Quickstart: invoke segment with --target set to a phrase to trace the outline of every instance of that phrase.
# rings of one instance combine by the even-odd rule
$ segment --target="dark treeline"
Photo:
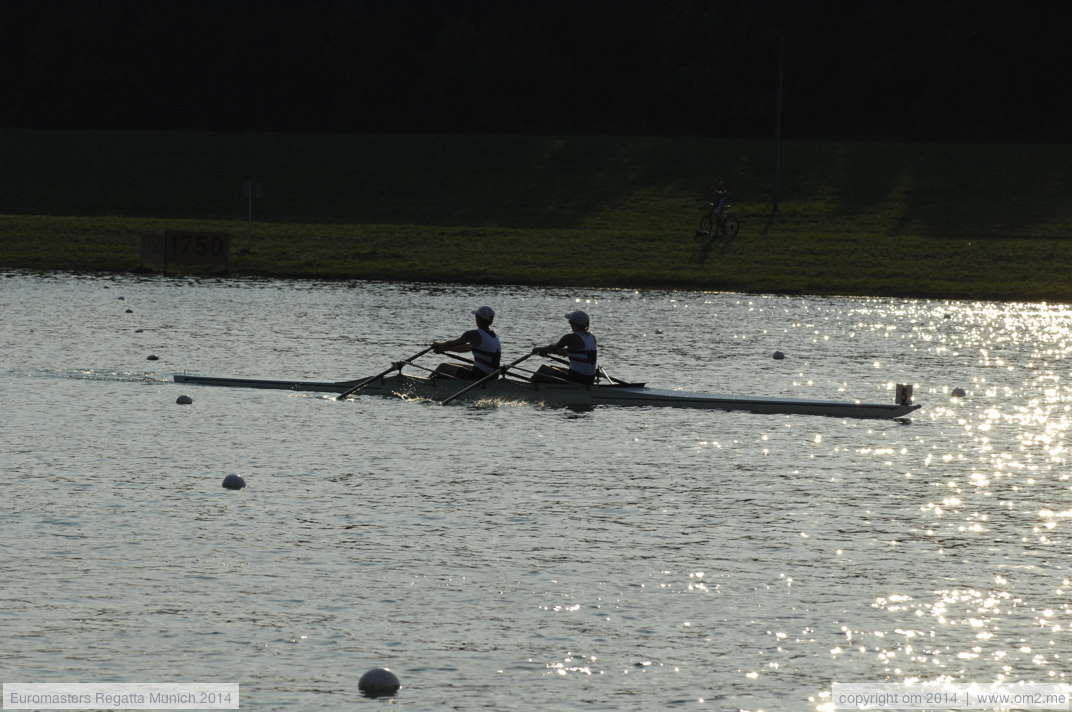
[[[784,41],[782,133],[787,138],[1069,142],[1072,138],[1072,97],[1066,75],[1072,56],[1072,10],[1063,2],[939,0],[928,2],[881,0],[616,0],[0,0],[0,126],[11,128],[77,128],[390,132],[472,132],[677,134],[743,137],[771,136],[775,131],[780,46]]]

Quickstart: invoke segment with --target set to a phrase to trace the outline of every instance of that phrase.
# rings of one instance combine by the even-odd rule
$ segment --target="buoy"
[[[370,697],[395,694],[400,688],[399,678],[387,668],[375,668],[366,672],[359,680],[359,688],[361,692]]]
[[[785,358],[785,356],[783,352],[779,351],[775,351],[773,355],[774,360],[781,360]]]
[[[243,488],[247,485],[244,480],[240,475],[230,474],[224,478],[222,485],[225,488],[233,490],[238,490]]]
[[[129,308],[125,310],[125,313],[130,314],[134,313],[132,309]]]
[[[147,357],[147,360],[154,361],[159,359],[159,358],[156,354],[152,354]]]
[[[959,387],[955,387],[951,392],[951,396],[959,398],[965,396],[966,394],[965,390]]]
[[[120,296],[116,298],[119,300],[125,300],[125,296]]]
[[[180,395],[175,402],[178,404],[192,404],[193,402],[192,398],[187,395]]]
[[[138,328],[140,329],[136,329],[134,333],[143,333],[144,331],[144,329]]]
[[[663,334],[663,330],[661,329],[656,329],[655,332],[657,334]]]

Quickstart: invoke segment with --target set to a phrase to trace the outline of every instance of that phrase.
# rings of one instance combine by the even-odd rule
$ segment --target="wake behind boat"
[[[898,385],[896,402],[890,403],[865,403],[857,401],[816,400],[795,398],[712,394],[652,388],[640,383],[598,383],[590,386],[571,383],[533,383],[506,375],[475,383],[468,383],[451,378],[414,376],[402,373],[400,368],[393,368],[387,372],[365,379],[335,381],[274,380],[174,374],[174,382],[197,385],[334,393],[344,394],[356,389],[363,394],[447,402],[455,400],[470,402],[488,401],[519,402],[578,408],[601,406],[635,406],[691,408],[771,414],[819,415],[846,418],[885,419],[903,418],[921,406],[911,403],[911,386]]]

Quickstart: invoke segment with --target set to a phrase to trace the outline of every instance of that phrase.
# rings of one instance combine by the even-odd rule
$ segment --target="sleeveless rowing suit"
[[[473,349],[475,368],[484,375],[489,375],[499,367],[501,359],[501,342],[493,332],[478,327],[477,331],[481,339],[480,345]]]
[[[581,383],[590,384],[594,383],[596,373],[597,353],[597,346],[596,339],[593,334],[582,332],[574,332],[574,336],[579,336],[583,343],[583,350],[569,350],[567,354],[569,361],[569,372],[570,380]]]

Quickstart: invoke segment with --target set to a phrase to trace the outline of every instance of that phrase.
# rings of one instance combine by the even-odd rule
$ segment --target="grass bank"
[[[231,274],[272,276],[715,290],[1072,302],[1072,146],[784,142],[778,213],[772,213],[773,143],[687,138],[242,134],[0,131],[0,267],[122,272],[140,269],[139,234],[162,229],[220,231],[232,234]],[[702,241],[694,235],[711,183],[726,179],[743,230],[735,240]],[[248,179],[264,186],[250,208],[241,186]]]

